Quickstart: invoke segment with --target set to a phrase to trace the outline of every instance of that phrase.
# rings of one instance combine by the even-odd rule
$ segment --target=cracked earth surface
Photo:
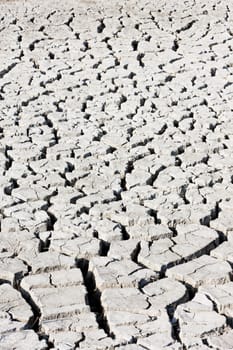
[[[233,162],[232,158],[233,112],[233,17],[228,0],[148,1],[139,0],[125,1],[29,1],[0,1],[0,213],[0,346],[1,350],[24,349],[46,350],[51,349],[64,350],[79,349],[88,350],[233,349],[233,218]]]

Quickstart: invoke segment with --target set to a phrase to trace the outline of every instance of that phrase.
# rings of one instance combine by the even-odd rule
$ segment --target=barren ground
[[[229,1],[176,1],[172,0],[148,1],[0,1],[0,183],[0,350],[45,350],[50,349],[65,350],[78,349],[89,350],[233,349],[233,284],[232,277],[233,255],[233,161],[232,156],[233,112],[233,19]]]

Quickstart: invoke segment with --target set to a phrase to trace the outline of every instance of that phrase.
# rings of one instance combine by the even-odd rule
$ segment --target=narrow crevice
[[[177,230],[176,229],[175,225],[171,226],[169,226],[169,228],[172,232],[173,233],[172,237],[176,237],[178,234]]]
[[[37,44],[41,41],[37,39],[38,40],[36,40],[29,44],[28,48],[30,51],[34,51],[35,49],[35,44]],[[45,39],[40,39],[43,40]]]
[[[180,337],[180,331],[179,320],[177,320],[173,318],[171,318],[170,321],[172,328],[172,336],[174,340],[181,344],[182,344]]]
[[[121,108],[122,104],[123,104],[127,101],[127,97],[123,95],[121,95],[120,100],[118,104],[118,109],[121,110]]]
[[[145,55],[146,54],[140,53],[137,55],[137,61],[139,62],[139,66],[143,68],[144,68],[145,65],[142,60]]]
[[[100,242],[100,248],[99,255],[102,256],[107,256],[108,254],[108,252],[110,248],[110,243],[106,241],[102,240]]]
[[[200,224],[204,226],[210,227],[210,221],[214,220],[218,218],[219,212],[222,210],[219,207],[218,203],[216,203],[215,207],[212,209],[211,209],[210,213],[205,216],[203,216],[200,220]]]
[[[73,22],[75,15],[74,13],[71,13],[71,15],[67,22],[63,23],[66,25],[67,25],[72,32],[74,31],[71,25],[72,21]]]
[[[125,175],[121,180],[121,184],[120,184],[122,191],[120,192],[123,192],[127,190],[126,185],[126,180]],[[118,199],[121,199],[120,193],[119,196],[120,198]]]
[[[13,69],[17,64],[18,63],[13,63],[6,68],[0,71],[0,79],[1,79]]]
[[[56,112],[63,112],[63,108],[61,108],[60,103],[64,103],[66,101],[64,100],[61,100],[53,102],[53,104],[56,108]]]
[[[168,82],[172,81],[175,77],[176,76],[168,75],[165,79],[164,81],[167,83]]]
[[[41,240],[38,234],[36,237],[39,239],[39,245],[38,249],[40,253],[43,252],[44,252],[48,251],[51,243],[51,239],[52,235],[50,232],[50,235],[45,239],[47,240]]]
[[[23,298],[29,306],[30,306],[33,313],[33,316],[31,320],[30,319],[26,328],[34,330],[35,334],[36,332],[39,337],[40,335],[40,322],[41,312],[39,308],[32,299],[29,293],[30,292],[28,292],[21,288],[20,283],[19,284],[17,288],[17,289],[21,294]]]
[[[80,51],[85,52],[91,49],[90,48],[88,41],[85,40],[83,43],[83,48],[80,49]]]
[[[179,29],[176,30],[176,34],[177,32],[178,34],[182,32],[183,31],[185,31],[191,29],[195,22],[196,24],[197,20],[193,20],[187,24]]]
[[[155,224],[159,224],[161,223],[159,218],[158,217],[158,211],[153,209],[148,209],[147,214],[154,219],[154,224],[157,225]]]
[[[154,186],[155,184],[155,182],[158,177],[158,176],[160,173],[161,172],[167,168],[163,165],[152,175],[151,180],[151,185]]]
[[[136,263],[138,264],[138,257],[140,253],[141,249],[141,245],[139,241],[136,247],[132,252],[130,256],[131,256],[131,260]]]
[[[100,22],[100,23],[97,28],[97,33],[99,33],[99,34],[103,32],[106,26],[105,27],[104,20],[102,19],[98,21]]]
[[[13,159],[8,155],[8,151],[13,149],[12,148],[11,146],[7,146],[6,144],[5,149],[5,153],[4,151],[5,156],[7,159],[6,163],[5,164],[5,170],[7,171],[11,168],[13,161]]]
[[[51,212],[50,213],[48,209],[46,212],[49,217],[49,221],[47,226],[47,230],[49,231],[53,231],[54,229],[54,224],[56,223],[57,219]]]
[[[122,239],[125,240],[129,240],[130,238],[130,236],[126,229],[126,227],[120,224],[122,235]]]
[[[180,194],[179,194],[180,196],[183,200],[186,205],[190,204],[189,200],[186,198],[187,186],[188,185],[183,185],[181,188]]]
[[[78,349],[79,347],[80,349],[80,343],[84,342],[86,338],[84,332],[81,332],[81,339],[75,343],[75,345],[74,350]]]
[[[103,329],[107,336],[113,337],[113,336],[110,332],[109,326],[106,318],[104,314],[104,310],[101,303],[101,293],[96,287],[95,278],[94,273],[88,270],[89,266],[89,261],[85,259],[78,259],[76,263],[77,263],[77,267],[81,269],[83,276],[85,286],[87,290],[87,297],[91,311],[91,312],[95,313],[97,323],[99,327],[99,329]]]
[[[8,185],[4,187],[3,191],[4,191],[5,194],[11,196],[12,190],[17,188],[20,186],[18,185],[16,180],[11,178]]]
[[[49,208],[52,206],[51,199],[52,198],[58,195],[58,191],[56,189],[51,195],[46,198],[47,202],[47,205],[45,209],[46,212],[49,217],[49,220],[47,224],[47,231],[54,231],[54,224],[56,223],[57,219],[54,214],[49,211]],[[51,240],[49,240],[46,247],[45,246],[46,252],[49,249],[50,241]]]
[[[179,48],[178,40],[176,38],[173,43],[172,50],[176,52]]]
[[[137,51],[138,50],[138,46],[139,42],[137,40],[133,40],[131,43],[131,45],[133,49],[133,51]]]
[[[21,106],[26,107],[30,104],[29,103],[34,101],[38,99],[40,95],[41,94],[37,94],[39,95],[33,96],[30,98],[26,100],[21,102]]]
[[[211,77],[215,77],[216,75],[217,68],[211,68],[210,73],[211,73]]]
[[[172,329],[172,336],[174,340],[183,345],[181,340],[180,337],[180,330],[179,319],[176,319],[174,316],[177,306],[184,304],[191,301],[195,296],[197,292],[197,289],[194,288],[188,284],[183,282],[180,282],[185,286],[186,290],[186,293],[184,297],[179,301],[175,303],[177,304],[171,307],[169,306],[166,308],[171,325]]]

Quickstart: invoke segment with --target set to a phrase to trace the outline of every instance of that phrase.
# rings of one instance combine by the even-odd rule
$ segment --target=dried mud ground
[[[66,350],[77,349],[90,350],[233,349],[233,161],[232,156],[233,136],[233,18],[229,1],[167,1],[46,1],[4,1],[0,3],[0,306],[0,350],[45,350],[49,349]]]

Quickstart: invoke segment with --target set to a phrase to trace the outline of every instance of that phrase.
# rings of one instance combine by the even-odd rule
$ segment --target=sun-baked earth
[[[233,349],[233,158],[233,17],[230,1],[121,0],[117,1],[0,1],[0,308],[0,350],[75,350],[182,350]]]

